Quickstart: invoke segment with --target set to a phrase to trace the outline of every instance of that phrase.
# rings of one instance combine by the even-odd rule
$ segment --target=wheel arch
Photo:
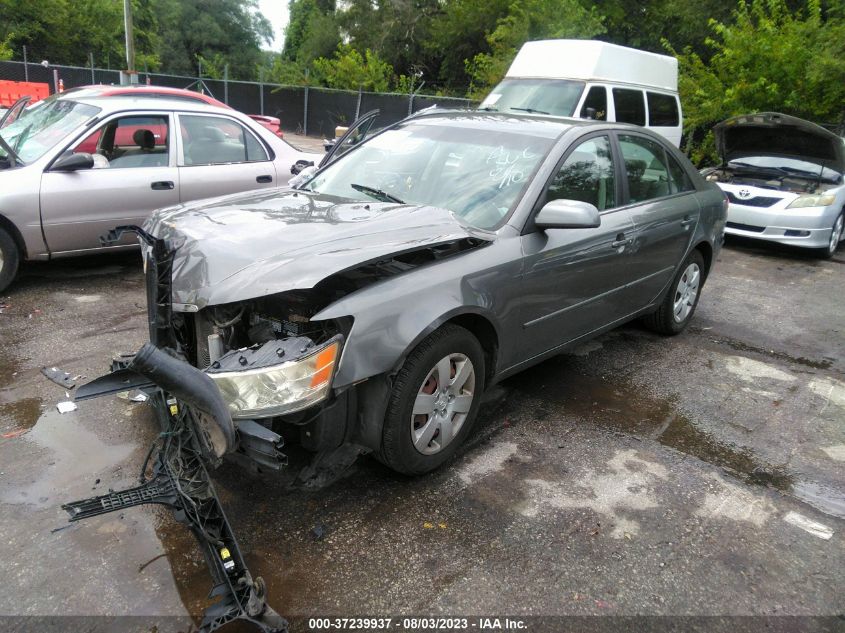
[[[712,267],[713,253],[713,247],[708,241],[702,240],[695,245],[692,249],[700,252],[704,261],[704,280],[706,280]]]
[[[0,211],[0,228],[9,234],[12,239],[15,243],[19,251],[19,258],[22,261],[27,259],[27,251],[25,242],[22,235],[16,225],[3,214]]]
[[[498,360],[500,333],[495,321],[480,308],[472,306],[461,306],[447,312],[432,321],[413,338],[399,357],[390,374],[394,374],[399,371],[410,353],[426,338],[439,328],[448,323],[452,323],[466,329],[478,339],[485,353],[485,363],[490,366],[485,368],[485,384],[489,384],[489,379],[495,375],[495,369],[498,364]]]
[[[384,419],[395,376],[399,372],[408,356],[420,343],[437,330],[447,324],[455,324],[467,330],[478,339],[485,356],[485,388],[496,375],[498,364],[500,333],[495,322],[480,309],[467,306],[446,313],[433,321],[425,328],[409,343],[392,368],[388,371],[368,378],[356,387],[360,390],[359,401],[359,427],[356,434],[358,441],[372,450],[379,451],[381,447]]]

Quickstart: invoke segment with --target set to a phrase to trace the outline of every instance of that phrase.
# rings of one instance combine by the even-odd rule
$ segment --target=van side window
[[[667,165],[666,153],[661,145],[653,140],[637,136],[625,135],[618,135],[619,142],[627,176],[629,193],[629,203],[635,203],[657,198],[675,193]]]
[[[651,92],[646,92],[647,98],[649,114],[649,126],[656,126],[677,127],[679,124],[679,114],[676,100],[674,96]]]
[[[587,118],[587,109],[591,108],[595,111],[594,120],[600,120],[605,121],[607,118],[607,95],[605,86],[592,86],[586,97],[581,110],[581,118]]]
[[[617,122],[629,123],[641,126],[646,126],[645,105],[642,90],[636,90],[617,88],[613,88],[613,95]]]
[[[614,169],[608,136],[603,136],[587,140],[577,147],[567,158],[551,182],[546,193],[546,202],[558,199],[577,200],[593,204],[600,212],[616,206]]]

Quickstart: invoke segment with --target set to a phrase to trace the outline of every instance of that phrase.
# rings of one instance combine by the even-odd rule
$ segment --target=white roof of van
[[[593,40],[560,40],[529,41],[523,45],[507,72],[507,77],[566,79],[632,84],[677,92],[678,76],[678,63],[676,58]]]

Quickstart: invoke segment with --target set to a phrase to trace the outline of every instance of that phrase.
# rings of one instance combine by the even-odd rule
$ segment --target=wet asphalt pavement
[[[272,606],[286,616],[419,615],[837,615],[845,608],[845,252],[824,263],[793,251],[731,241],[707,283],[692,327],[680,337],[664,339],[632,324],[503,382],[488,395],[471,442],[450,465],[427,477],[410,479],[395,475],[370,458],[362,458],[343,479],[319,492],[290,489],[291,476],[255,476],[229,464],[214,472],[216,486],[253,571],[266,579]],[[40,375],[41,367],[57,366],[84,381],[104,373],[113,354],[136,350],[146,338],[142,272],[135,254],[30,265],[0,303],[0,524],[6,586],[0,598],[1,615],[155,615],[157,631],[187,631],[203,608],[211,580],[188,532],[161,509],[142,507],[69,525],[59,504],[133,484],[156,427],[148,407],[114,397],[82,403],[74,413],[55,411],[66,390]]]

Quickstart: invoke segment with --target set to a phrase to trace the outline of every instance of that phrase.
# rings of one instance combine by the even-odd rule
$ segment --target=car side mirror
[[[53,165],[51,171],[62,171],[67,172],[90,169],[94,168],[94,157],[89,153],[72,153],[59,158]]]
[[[319,169],[315,166],[311,165],[303,168],[300,172],[291,178],[288,182],[288,186],[295,189],[309,180]]]
[[[600,226],[600,216],[597,208],[593,205],[582,201],[572,200],[553,200],[541,208],[534,221],[536,226],[541,229],[584,228],[595,228]]]
[[[291,175],[296,175],[300,173],[308,167],[314,166],[314,163],[315,162],[301,159],[297,161],[291,166],[290,171]]]

